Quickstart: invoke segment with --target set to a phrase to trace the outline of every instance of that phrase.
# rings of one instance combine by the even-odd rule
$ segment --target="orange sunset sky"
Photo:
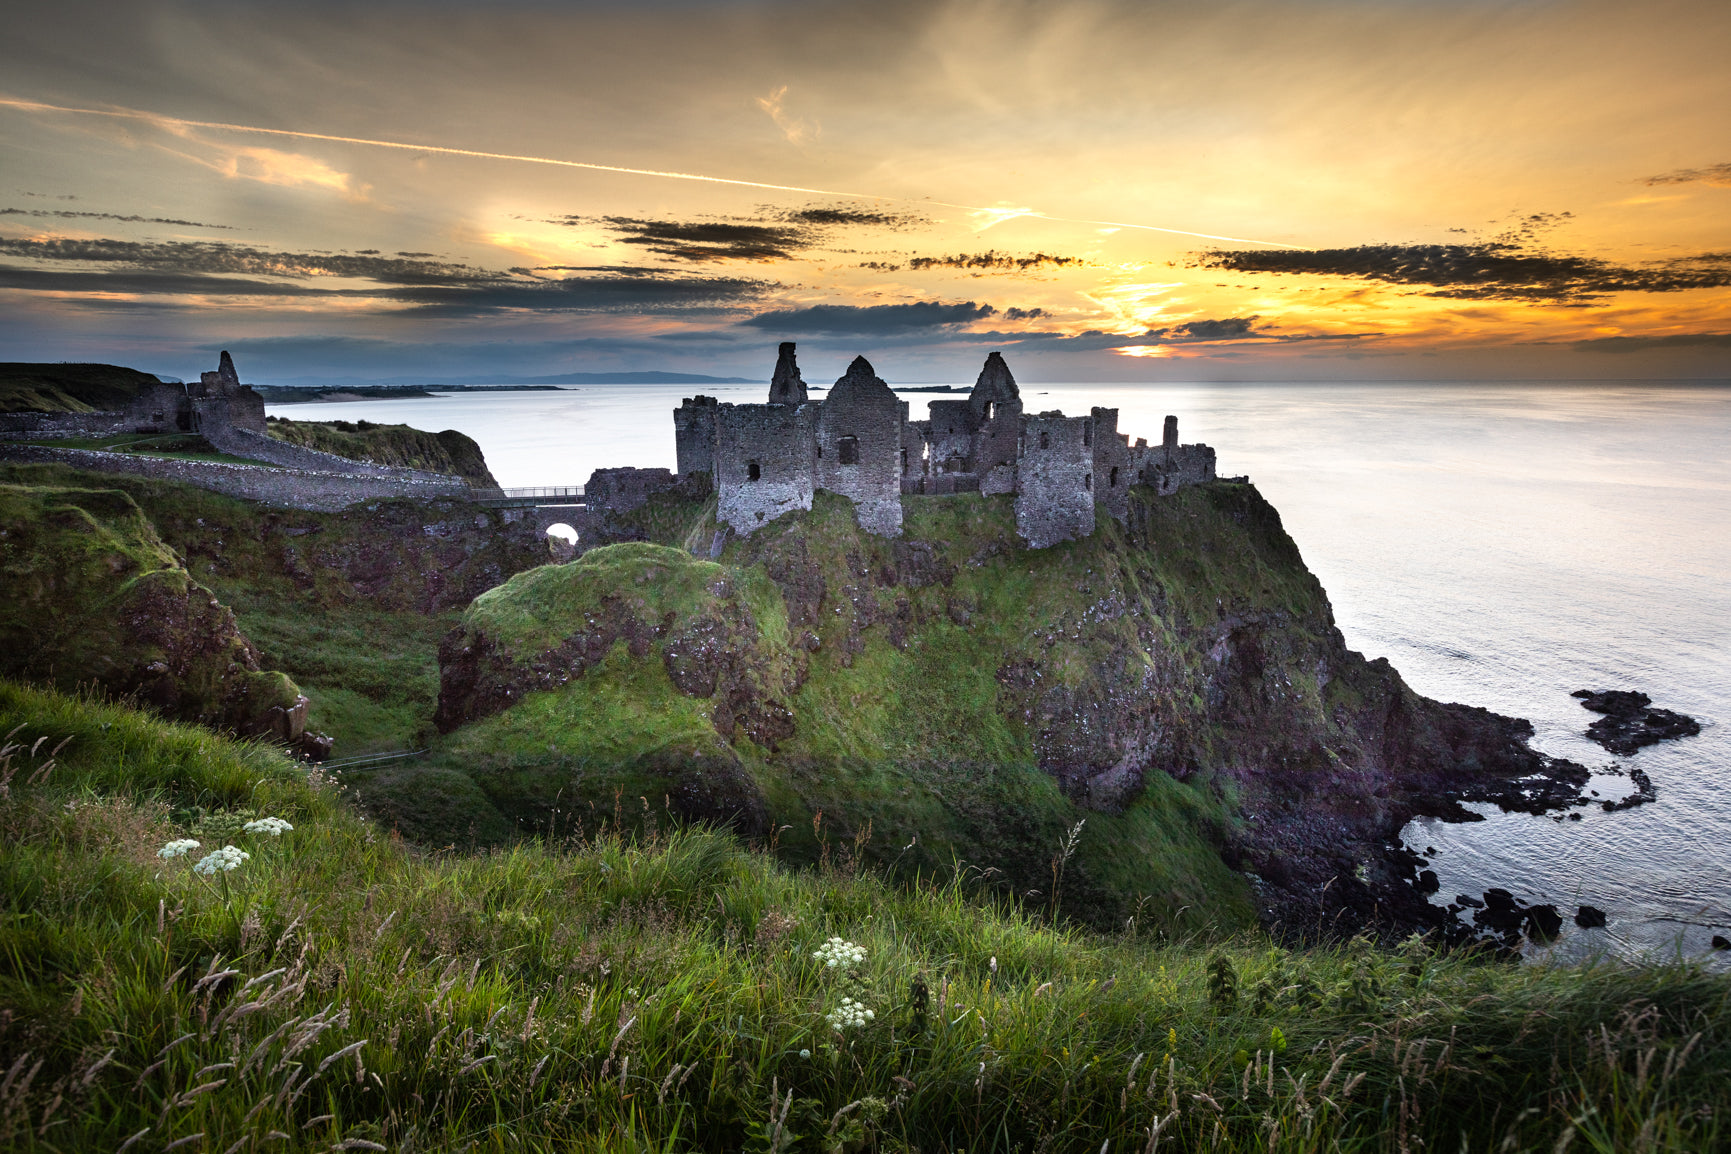
[[[651,369],[765,377],[780,339],[826,362],[865,352],[890,381],[969,379],[985,350],[1002,348],[1027,380],[1731,378],[1731,4],[1371,0],[1162,3],[249,3],[73,2],[10,12],[0,60],[0,360],[104,360],[185,377],[228,347],[260,383]]]

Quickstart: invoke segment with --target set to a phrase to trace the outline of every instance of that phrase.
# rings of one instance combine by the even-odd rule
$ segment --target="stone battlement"
[[[990,353],[969,398],[931,401],[927,420],[910,421],[908,408],[859,356],[821,402],[810,400],[790,342],[781,344],[767,404],[724,404],[706,395],[689,398],[673,413],[679,474],[708,473],[718,495],[717,518],[743,535],[791,511],[809,509],[816,488],[838,493],[854,501],[861,527],[881,536],[901,535],[901,495],[973,492],[1014,495],[1018,533],[1035,549],[1093,533],[1098,505],[1119,521],[1127,515],[1131,485],[1147,485],[1163,496],[1215,478],[1215,452],[1209,445],[1179,445],[1176,416],[1167,416],[1161,444],[1155,447],[1117,432],[1118,410],[1096,407],[1086,416],[1070,417],[1056,411],[1025,416],[1017,384],[1000,352]]]

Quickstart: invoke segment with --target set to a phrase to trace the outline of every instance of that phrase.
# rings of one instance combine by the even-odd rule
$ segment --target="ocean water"
[[[1409,846],[1433,850],[1443,900],[1501,885],[1526,902],[1553,902],[1568,915],[1583,901],[1608,912],[1605,930],[1579,930],[1568,919],[1557,943],[1531,952],[1566,959],[1596,955],[1705,957],[1716,967],[1729,959],[1708,950],[1712,934],[1731,936],[1731,531],[1731,387],[1687,384],[1394,384],[1024,385],[1027,409],[1118,407],[1120,431],[1157,441],[1165,413],[1179,415],[1182,439],[1215,445],[1222,475],[1248,474],[1274,506],[1328,592],[1349,646],[1388,658],[1419,693],[1532,719],[1539,749],[1600,769],[1639,765],[1657,786],[1655,803],[1611,814],[1593,806],[1578,822],[1495,812],[1474,823],[1414,822],[1404,833]],[[271,406],[271,413],[302,419],[365,419],[466,432],[480,443],[498,480],[505,486],[581,484],[597,466],[674,466],[671,409],[698,390],[728,401],[759,401],[766,386],[617,386],[338,404]],[[1704,723],[1700,736],[1653,746],[1622,763],[1581,735],[1593,717],[1569,693],[1579,688],[1634,688]],[[1629,793],[1628,778],[1606,771],[1589,785],[1607,800]],[[933,395],[906,392],[917,419]]]

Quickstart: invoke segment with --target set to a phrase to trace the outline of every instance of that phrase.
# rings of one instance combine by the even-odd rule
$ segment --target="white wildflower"
[[[838,1007],[825,1017],[832,1029],[840,1031],[850,1028],[863,1028],[875,1018],[874,1012],[862,1002],[857,1001],[850,997],[844,997]]]
[[[290,823],[283,819],[275,817],[267,817],[248,822],[243,826],[243,832],[250,833],[263,833],[275,837],[280,837],[282,833],[292,831],[294,827]]]
[[[221,849],[213,852],[202,859],[194,866],[195,872],[209,875],[234,870],[252,856],[232,845],[226,845]]]
[[[199,848],[201,843],[196,840],[188,839],[177,839],[169,842],[158,852],[158,856],[164,859],[170,859],[183,856],[192,850]]]
[[[811,955],[830,969],[848,969],[863,962],[867,956],[865,948],[838,937],[831,937]]]
[[[799,1053],[799,1057],[802,1059],[809,1059],[811,1056],[811,1052],[809,1048],[803,1049]]]

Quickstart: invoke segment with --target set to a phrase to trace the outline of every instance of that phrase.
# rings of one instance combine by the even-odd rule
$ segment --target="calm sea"
[[[1568,693],[1581,688],[1631,688],[1703,721],[1702,735],[1649,748],[1632,759],[1657,785],[1657,802],[1617,814],[1592,808],[1579,823],[1492,812],[1473,824],[1413,823],[1405,839],[1419,851],[1433,846],[1444,898],[1502,885],[1527,902],[1553,902],[1570,915],[1582,901],[1608,911],[1609,927],[1585,932],[1567,923],[1554,955],[1703,956],[1716,932],[1731,937],[1731,560],[1731,387],[1702,384],[1028,385],[1027,409],[1118,407],[1121,431],[1157,441],[1165,413],[1178,414],[1183,440],[1213,444],[1222,475],[1248,474],[1273,504],[1327,590],[1349,644],[1371,656],[1387,656],[1418,692],[1532,719],[1544,751],[1603,768],[1614,759],[1580,735],[1592,717]],[[671,409],[699,390],[727,401],[759,401],[766,386],[603,386],[551,393],[456,394],[433,399],[271,407],[272,413],[302,419],[363,419],[466,432],[478,441],[504,486],[582,484],[597,466],[675,466]],[[1630,792],[1628,779],[1607,773],[1590,785],[1608,800]],[[921,418],[931,394],[903,393]]]

